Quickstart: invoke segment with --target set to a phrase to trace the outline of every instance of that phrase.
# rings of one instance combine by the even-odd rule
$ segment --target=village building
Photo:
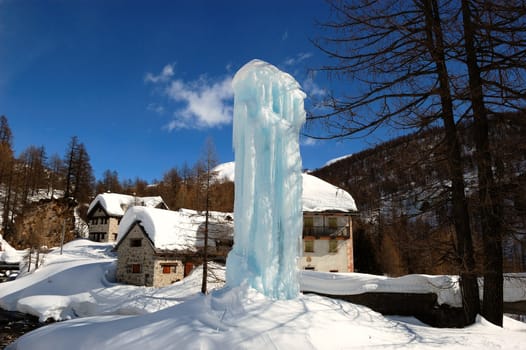
[[[348,192],[321,179],[307,173],[303,173],[303,190],[302,201],[303,219],[302,252],[298,262],[298,267],[303,270],[312,270],[324,272],[354,272],[354,262],[352,228],[352,216],[358,213],[354,199]],[[220,178],[235,182],[235,162],[228,162],[220,165],[215,168]]]
[[[358,211],[354,200],[349,193],[310,174],[303,174],[303,233],[302,237],[303,249],[302,255],[299,260],[299,269],[327,272],[354,272],[352,225],[352,216]]]
[[[138,206],[132,205],[123,215],[117,228],[116,249],[118,254],[117,273],[117,281],[124,283],[159,287],[168,285],[185,278],[196,265],[202,264],[202,248],[204,244],[204,229],[205,217],[202,212],[184,209],[177,211],[162,210],[146,206]],[[326,272],[354,272],[353,255],[352,216],[358,212],[354,200],[348,192],[310,174],[302,174],[303,183],[302,209],[303,213],[302,251],[298,261],[298,269]],[[211,260],[224,262],[233,243],[233,215],[228,213],[211,212],[209,223],[209,247],[208,254]]]
[[[118,282],[130,284],[160,287],[169,285],[186,277],[195,266],[202,263],[202,250],[204,245],[205,223],[206,218],[203,212],[183,209],[178,211],[162,210],[154,208],[134,206],[128,209],[124,215],[119,226],[116,250],[118,255],[116,277]],[[233,242],[233,219],[231,213],[210,212],[208,223],[208,258],[212,260],[224,262]]]
[[[142,197],[113,193],[103,193],[96,196],[89,206],[87,214],[87,218],[89,230],[89,239],[98,242],[112,242],[116,241],[120,222],[127,209],[134,206],[139,206],[163,209],[169,209],[160,196],[146,197]]]

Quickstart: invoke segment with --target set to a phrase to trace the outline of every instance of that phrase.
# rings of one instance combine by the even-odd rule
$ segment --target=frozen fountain
[[[227,286],[239,286],[245,283],[267,296],[276,299],[290,299],[299,295],[299,280],[297,266],[297,261],[300,251],[302,224],[302,164],[299,149],[299,131],[305,120],[304,100],[305,96],[296,80],[290,75],[281,71],[274,66],[260,60],[252,60],[237,72],[233,80],[234,97],[234,112],[233,143],[235,154],[235,200],[234,209],[235,221],[234,246],[227,259]]]

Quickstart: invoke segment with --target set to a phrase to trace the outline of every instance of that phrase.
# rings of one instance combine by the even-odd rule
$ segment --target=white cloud
[[[167,64],[159,74],[146,73],[144,80],[147,83],[153,83],[156,87],[156,91],[161,91],[162,95],[175,104],[176,108],[173,114],[173,119],[165,126],[169,130],[180,129],[184,128],[189,129],[198,129],[216,127],[231,123],[233,111],[232,103],[233,97],[233,91],[231,85],[232,77],[226,77],[222,79],[210,79],[203,75],[199,79],[192,81],[186,81],[182,79],[175,79],[174,64]],[[152,103],[147,106],[147,110],[162,114],[171,110],[165,100],[165,103]]]
[[[307,136],[303,137],[302,136],[301,143],[302,145],[307,146],[313,146],[317,144],[318,142],[319,141],[315,139]]]
[[[231,77],[227,77],[222,80],[212,82],[204,76],[199,79],[191,82],[186,82],[180,79],[171,81],[165,91],[167,96],[172,100],[179,103],[183,103],[186,106],[174,112],[175,119],[170,122],[167,126],[169,130],[185,128],[200,128],[215,127],[231,123],[233,110],[232,105],[233,91],[231,85]]]
[[[321,97],[325,96],[327,92],[316,84],[312,76],[310,76],[304,80],[302,86],[303,90],[307,93],[308,96],[315,97]]]
[[[159,75],[154,75],[151,73],[147,73],[145,77],[145,82],[150,82],[154,83],[165,82],[169,81],[173,76],[174,74],[174,64],[167,64]]]
[[[285,66],[292,66],[296,65],[305,60],[311,57],[312,57],[312,53],[300,53],[296,55],[297,56],[287,58],[284,63]]]
[[[164,107],[161,105],[155,103],[151,103],[147,106],[147,110],[152,111],[159,114],[163,114],[165,111]]]

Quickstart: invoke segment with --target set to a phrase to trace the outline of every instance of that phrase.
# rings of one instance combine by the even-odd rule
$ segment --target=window
[[[329,217],[328,220],[328,224],[329,228],[334,229],[338,228],[337,227],[337,217]]]
[[[337,253],[338,251],[338,241],[335,239],[330,239],[329,242],[329,253]]]
[[[106,234],[105,233],[97,232],[92,232],[94,233],[90,233],[90,239],[97,242],[101,242],[105,241]]]
[[[132,264],[132,270],[131,268],[133,274],[134,273],[141,273],[141,265],[139,264]]]
[[[304,217],[303,219],[304,227],[307,228],[312,228],[314,225],[314,219],[311,215],[311,217]]]
[[[174,274],[176,271],[176,265],[174,264],[163,264],[162,266],[161,264],[163,274],[169,274],[173,272]]]
[[[307,252],[314,252],[314,240],[304,240],[304,251]]]
[[[130,247],[141,247],[142,245],[142,239],[131,239],[130,242]]]

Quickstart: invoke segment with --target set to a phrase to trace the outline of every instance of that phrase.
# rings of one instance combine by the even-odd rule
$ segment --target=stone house
[[[134,206],[128,209],[122,219],[119,228],[116,249],[118,255],[116,276],[118,281],[122,283],[159,287],[167,286],[186,277],[194,266],[202,263],[202,248],[204,244],[204,228],[205,217],[204,213],[184,209],[177,211],[162,210],[154,208]],[[224,261],[232,245],[233,237],[233,225],[232,214],[215,212],[211,212],[209,216],[209,226],[208,255],[210,259]]]
[[[127,209],[133,206],[142,206],[163,209],[169,209],[160,196],[148,197],[142,197],[113,193],[103,193],[96,196],[89,206],[87,214],[87,218],[89,230],[89,239],[98,242],[112,242],[116,241],[120,221]]]
[[[302,237],[303,249],[302,255],[299,260],[299,269],[327,272],[354,272],[354,265],[352,227],[352,216],[358,212],[353,198],[349,193],[314,176],[307,174],[303,174],[303,233]]]

